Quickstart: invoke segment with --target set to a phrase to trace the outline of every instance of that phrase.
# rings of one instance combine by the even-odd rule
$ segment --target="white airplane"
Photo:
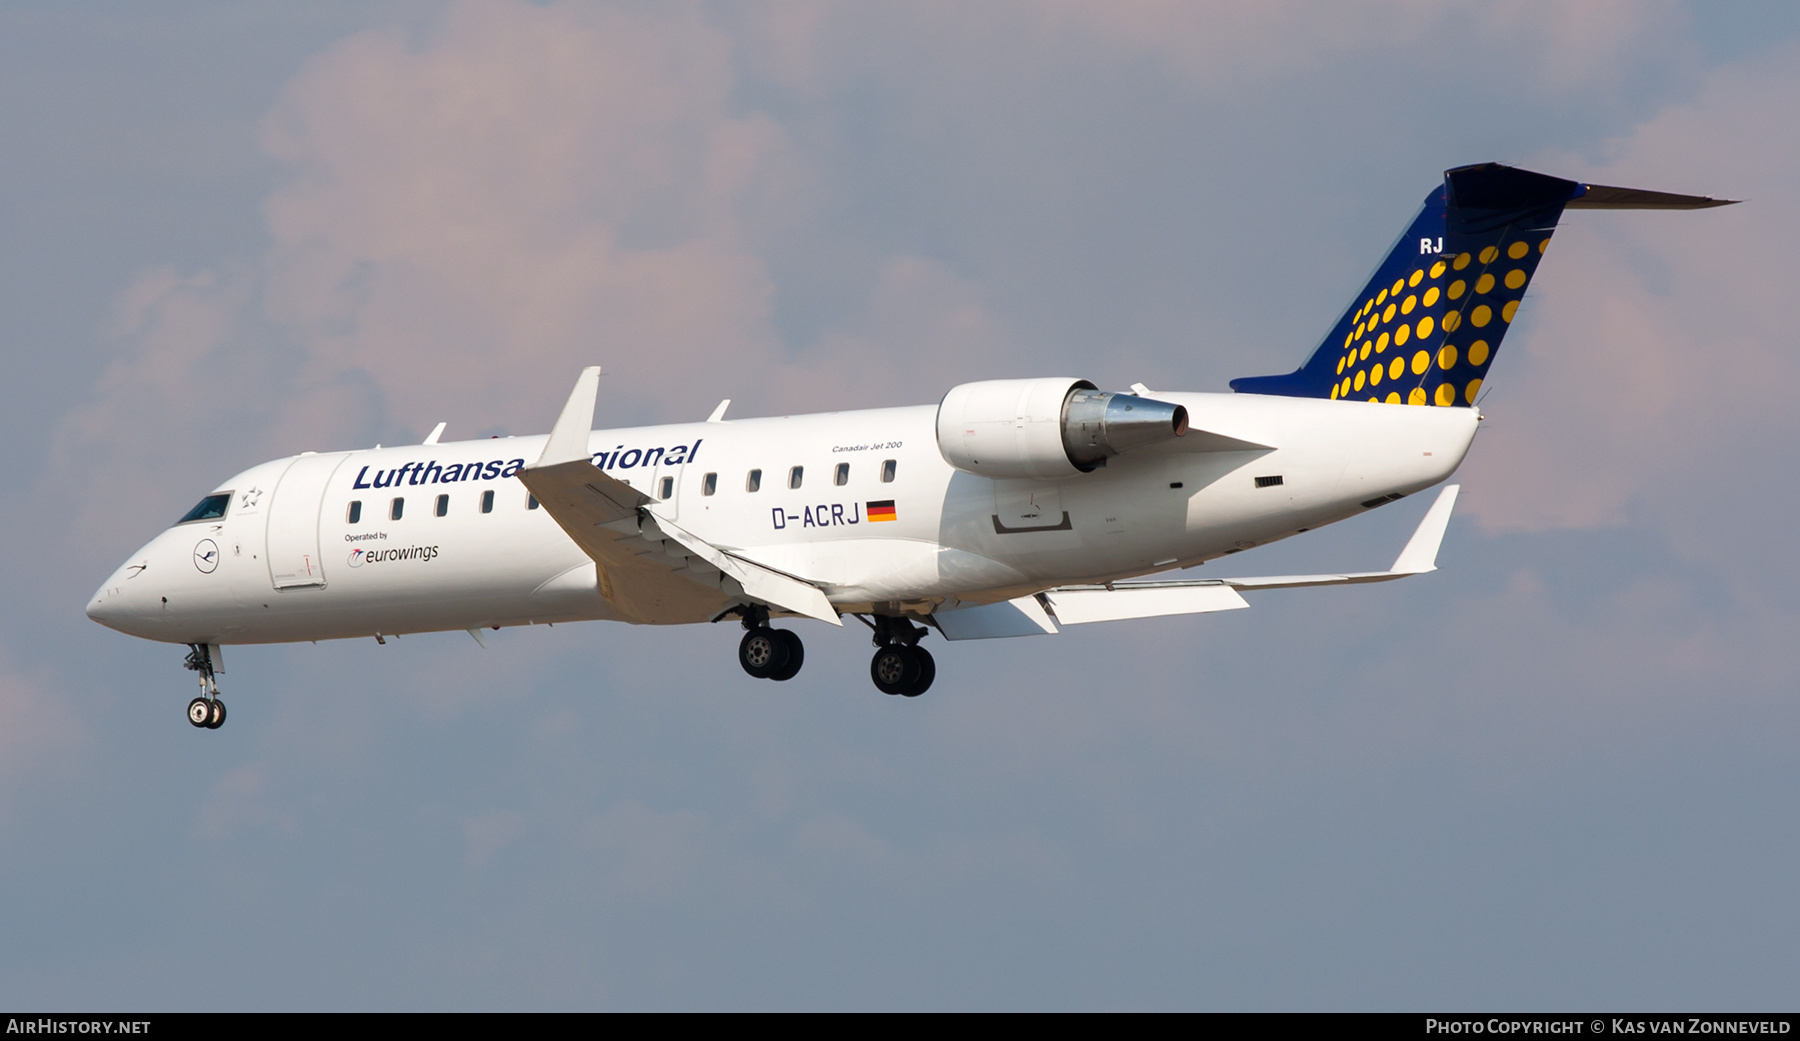
[[[753,677],[786,681],[801,669],[804,647],[793,629],[772,628],[773,618],[857,619],[873,631],[872,680],[885,693],[917,697],[933,683],[935,661],[919,641],[933,631],[949,641],[1045,634],[1070,624],[1245,608],[1242,591],[1377,582],[1432,571],[1458,488],[1445,487],[1391,568],[1381,572],[1219,579],[1135,579],[1196,565],[1363,513],[1443,481],[1458,468],[1479,426],[1478,390],[1564,208],[1703,208],[1731,201],[1584,184],[1491,164],[1453,169],[1323,343],[1295,373],[1232,381],[1233,393],[1107,392],[1072,376],[989,381],[954,386],[937,405],[726,421],[727,399],[702,423],[591,430],[600,368],[585,368],[549,435],[441,443],[442,423],[419,445],[297,455],[257,465],[227,480],[120,566],[87,604],[89,618],[133,636],[185,645],[201,690],[187,710],[192,725],[216,729],[226,717],[217,682],[224,645],[366,637],[503,627],[589,620],[658,624],[741,622],[740,664]]]

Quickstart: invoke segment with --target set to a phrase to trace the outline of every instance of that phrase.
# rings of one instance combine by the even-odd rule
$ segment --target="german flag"
[[[866,501],[866,515],[868,520],[872,522],[891,521],[898,520],[894,500]]]

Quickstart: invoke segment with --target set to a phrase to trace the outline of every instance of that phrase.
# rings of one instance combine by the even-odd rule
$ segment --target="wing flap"
[[[997,603],[953,608],[934,612],[932,618],[945,638],[952,641],[1001,638],[1053,634],[1058,631],[1037,596],[1027,596]]]
[[[1242,609],[1250,606],[1233,587],[1217,581],[1197,581],[1190,583],[1136,583],[1111,587],[1060,587],[1041,594],[1060,624],[1073,624]]]
[[[650,500],[639,492],[597,470],[585,456],[577,461],[525,468],[518,476],[545,510],[596,565],[600,594],[631,620],[649,623],[675,623],[710,617],[730,604],[731,594],[717,586],[694,580],[700,576],[674,570],[683,562],[672,559],[639,536],[636,515],[638,506]]]
[[[738,582],[747,595],[764,603],[841,626],[842,620],[822,591],[816,586],[762,565],[731,554],[708,543],[658,515],[652,510],[649,517],[659,530],[694,555]]]
[[[594,365],[583,370],[537,461],[517,474],[548,514],[595,563],[601,595],[633,621],[679,623],[714,617],[742,595],[771,606],[842,625],[838,615],[818,587],[720,550],[656,514],[651,497],[594,467],[588,454],[588,442],[601,369]]]

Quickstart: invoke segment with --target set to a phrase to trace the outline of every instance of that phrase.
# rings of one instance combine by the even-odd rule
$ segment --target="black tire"
[[[748,631],[740,643],[739,652],[740,664],[746,673],[755,678],[762,679],[769,678],[787,665],[789,646],[780,636],[777,631],[765,626]]]
[[[777,681],[785,681],[794,677],[800,670],[804,661],[804,650],[803,643],[798,634],[790,630],[772,630],[779,640],[785,645],[787,656],[786,663],[780,668],[769,673],[768,678]]]
[[[917,683],[922,669],[919,653],[916,648],[900,645],[880,647],[871,660],[871,677],[876,687],[886,695],[903,695]]]
[[[915,647],[911,649],[919,662],[919,674],[914,683],[907,689],[901,692],[905,697],[917,697],[929,689],[935,678],[935,661],[925,648]]]
[[[187,713],[189,722],[197,728],[206,728],[211,720],[211,708],[206,698],[197,697],[188,704]]]
[[[216,698],[211,701],[211,719],[205,725],[207,729],[219,729],[226,720],[226,707],[222,700]]]

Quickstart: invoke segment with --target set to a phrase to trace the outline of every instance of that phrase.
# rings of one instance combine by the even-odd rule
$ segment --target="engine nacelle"
[[[977,381],[952,388],[942,401],[937,418],[937,437],[941,455],[955,468],[989,478],[1063,478],[1094,470],[1112,456],[1183,436],[1189,424],[1185,407],[1131,395],[1101,392],[1089,381],[1067,378]]]

